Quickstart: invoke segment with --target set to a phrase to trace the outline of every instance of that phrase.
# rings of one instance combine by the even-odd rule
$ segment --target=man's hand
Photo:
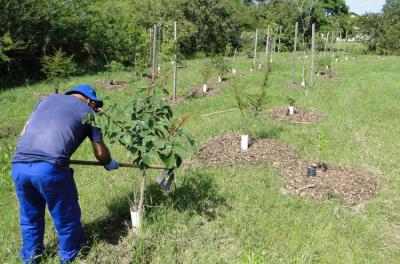
[[[116,161],[112,159],[110,163],[104,166],[105,169],[109,171],[112,170],[118,169],[119,167],[119,163]]]

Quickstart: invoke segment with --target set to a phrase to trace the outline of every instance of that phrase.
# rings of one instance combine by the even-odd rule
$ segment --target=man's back
[[[51,163],[61,167],[67,167],[71,156],[87,136],[95,140],[101,140],[101,133],[94,133],[92,128],[88,125],[81,123],[85,115],[92,112],[92,108],[87,105],[77,97],[73,96],[56,94],[48,97],[39,102],[29,119],[26,129],[17,144],[16,152],[12,162],[34,162],[43,161]]]

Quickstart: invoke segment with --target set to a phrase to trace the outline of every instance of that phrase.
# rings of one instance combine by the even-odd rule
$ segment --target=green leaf
[[[160,139],[156,137],[153,138],[153,143],[156,148],[161,149],[165,148],[165,143]]]
[[[144,153],[142,157],[143,162],[147,165],[150,165],[151,161],[151,157],[152,158],[150,154],[151,153]]]
[[[176,158],[175,154],[171,153],[166,157],[165,161],[164,159],[163,161],[165,165],[168,169],[173,169],[176,165]]]

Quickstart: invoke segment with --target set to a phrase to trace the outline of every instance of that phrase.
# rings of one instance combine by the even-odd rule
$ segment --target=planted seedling
[[[188,118],[188,114],[179,119],[174,117],[171,107],[155,92],[153,81],[147,91],[145,88],[134,94],[130,102],[125,105],[119,105],[115,104],[104,110],[86,116],[84,122],[100,129],[105,137],[108,137],[111,143],[118,143],[126,149],[127,155],[132,161],[142,172],[144,177],[142,183],[139,203],[135,203],[132,208],[132,221],[134,225],[136,220],[140,222],[142,212],[146,173],[149,167],[154,160],[161,160],[165,167],[169,170],[168,175],[172,174],[174,170],[180,167],[182,163],[182,155],[186,152],[187,148],[186,142],[193,146],[193,141],[192,137],[183,131],[182,127]]]
[[[200,69],[200,74],[202,79],[203,87],[203,92],[206,93],[207,93],[208,89],[208,80],[210,79],[212,72],[212,64],[207,59],[202,65]]]
[[[295,106],[294,108],[295,100],[293,98],[289,97],[287,98],[288,106],[288,110],[287,115],[290,115],[291,116],[295,114]]]
[[[249,137],[250,120],[251,116],[255,116],[259,114],[263,109],[266,101],[266,89],[268,85],[268,76],[266,72],[264,79],[262,87],[254,94],[247,94],[235,84],[234,85],[236,103],[241,113],[242,128],[241,131],[241,150],[248,150],[249,146],[250,136]]]
[[[318,76],[328,74],[331,76],[332,74],[332,61],[330,57],[319,57],[317,61],[317,74]]]
[[[229,71],[229,67],[228,64],[225,59],[222,55],[218,55],[213,58],[213,63],[218,73],[218,82],[221,83],[224,78],[224,75]]]

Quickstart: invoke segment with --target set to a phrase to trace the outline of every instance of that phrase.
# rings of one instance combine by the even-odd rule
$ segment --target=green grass
[[[400,58],[388,57],[379,61],[376,56],[362,56],[355,62],[342,60],[334,64],[341,78],[337,81],[317,80],[314,88],[308,90],[307,97],[302,91],[287,89],[291,79],[291,54],[285,54],[287,62],[275,56],[268,90],[267,108],[286,105],[288,96],[294,97],[298,106],[311,108],[327,116],[323,123],[305,126],[280,124],[261,118],[252,119],[250,130],[252,135],[273,137],[295,148],[302,158],[323,160],[331,163],[379,171],[379,189],[372,201],[366,202],[364,211],[357,213],[352,206],[335,199],[322,203],[306,201],[294,196],[280,194],[285,184],[274,169],[266,164],[233,167],[225,166],[184,169],[177,172],[177,188],[173,193],[163,194],[155,183],[156,172],[150,172],[146,195],[146,216],[141,234],[137,237],[129,229],[129,202],[140,183],[139,171],[123,169],[112,172],[93,167],[74,167],[82,211],[82,220],[88,239],[86,251],[78,260],[83,263],[197,263],[400,263],[400,185],[398,164],[400,153],[400,127],[398,116],[400,109],[398,91]],[[190,112],[191,116],[185,128],[196,137],[198,146],[211,137],[242,129],[240,113],[236,111],[205,117],[200,115],[236,107],[232,85],[221,85],[224,94],[193,100],[188,104],[175,107],[177,116]],[[9,174],[9,163],[17,137],[14,132],[0,138],[1,187],[0,196],[0,263],[17,263],[20,240],[18,221],[18,205]],[[6,111],[0,117],[0,131],[19,131],[36,103],[35,93],[52,92],[51,86],[45,83],[0,92],[0,102]],[[263,72],[249,72],[253,60],[240,56],[235,67],[248,75],[236,78],[234,82],[241,89],[250,92],[261,86],[263,79]],[[186,68],[179,72],[178,96],[183,96],[185,88],[202,84],[198,73],[202,60],[185,61]],[[48,250],[44,263],[57,263],[57,242],[48,213],[45,240]],[[136,88],[146,84],[132,83],[132,89],[113,91],[98,89],[100,97],[110,96],[106,103],[127,101]],[[99,74],[68,79],[63,82],[62,90],[66,90],[78,83],[91,83],[107,75]],[[72,158],[78,159],[93,159],[90,143],[85,142]],[[111,146],[113,156],[120,161],[128,161],[124,151],[120,146]],[[130,72],[113,73],[113,79],[130,80]],[[297,75],[299,79],[303,62],[299,62]]]

